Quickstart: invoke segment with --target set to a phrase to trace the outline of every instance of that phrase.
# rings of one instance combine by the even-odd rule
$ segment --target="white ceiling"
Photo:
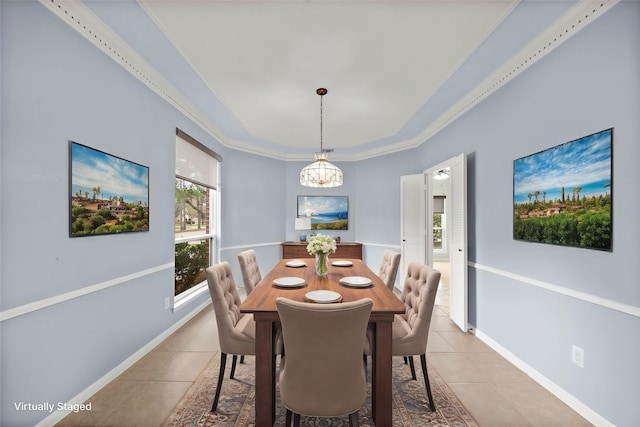
[[[512,1],[468,2],[251,2],[192,1],[186,6],[180,2],[143,1],[144,7],[171,42],[197,72],[211,90],[233,114],[248,133],[290,147],[319,148],[319,99],[315,89],[326,86],[328,93],[324,99],[324,140],[326,146],[336,148],[355,147],[380,138],[395,135],[498,25],[516,3]]]
[[[322,86],[329,90],[324,100],[324,148],[335,149],[331,159],[356,160],[414,147],[422,143],[508,82],[606,10],[602,1],[547,0],[293,1],[137,0],[66,2],[51,0],[43,3],[69,23],[138,78],[193,119],[224,145],[286,160],[309,160],[320,145],[320,99],[315,90]]]

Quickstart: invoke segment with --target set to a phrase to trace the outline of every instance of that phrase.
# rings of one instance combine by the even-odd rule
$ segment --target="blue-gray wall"
[[[632,400],[640,394],[640,322],[637,314],[640,301],[638,198],[634,196],[640,177],[640,53],[640,2],[622,2],[419,148],[359,162],[336,162],[345,172],[345,186],[332,190],[307,190],[298,184],[298,172],[305,162],[282,162],[225,148],[36,2],[1,2],[2,103],[0,208],[1,234],[0,308],[4,314],[16,307],[133,275],[132,280],[1,321],[1,425],[33,425],[49,414],[15,411],[14,402],[64,402],[76,396],[207,300],[206,294],[176,314],[164,309],[164,297],[172,295],[174,140],[175,127],[181,128],[222,155],[221,181],[222,207],[221,258],[235,265],[237,252],[252,247],[258,251],[264,271],[279,259],[279,242],[297,238],[293,225],[297,194],[349,195],[351,228],[340,237],[365,243],[365,259],[375,267],[384,248],[400,246],[400,176],[417,173],[464,151],[468,155],[470,319],[476,330],[612,423],[628,427],[640,420],[640,409]],[[517,242],[511,238],[512,159],[610,127],[614,127],[614,219],[613,252],[608,252]],[[151,230],[147,233],[69,239],[68,234],[68,139],[150,166]],[[569,363],[572,343],[585,349],[585,369]]]
[[[1,140],[1,283],[1,388],[0,426],[32,426],[50,414],[39,411],[16,411],[15,403],[68,402],[210,299],[206,293],[174,313],[164,307],[165,298],[173,296],[174,151],[176,126],[223,156],[221,182],[223,231],[221,244],[247,243],[246,238],[280,242],[284,234],[282,194],[268,193],[284,181],[282,162],[264,159],[245,153],[228,150],[37,2],[1,2],[2,117]],[[68,140],[76,141],[150,167],[150,232],[78,238],[68,238]],[[246,179],[255,174],[256,187],[247,186]],[[24,314],[13,317],[13,310],[22,306]],[[33,302],[45,308],[24,307]],[[265,227],[253,228],[258,219]],[[74,291],[84,295],[72,299]]]
[[[464,151],[468,156],[468,204],[470,321],[478,331],[613,424],[621,426],[638,425],[640,407],[632,402],[640,393],[640,266],[640,223],[637,219],[640,206],[636,188],[640,178],[640,28],[640,2],[621,2],[610,11],[420,147],[397,155],[358,162],[358,241],[398,243],[400,210],[398,175],[418,173]],[[512,237],[512,167],[514,159],[605,129],[614,126],[613,252],[607,252],[514,241]],[[585,350],[585,367],[581,369],[570,362],[572,343]],[[374,208],[377,218],[369,213],[368,207]]]
[[[242,286],[242,278],[237,259],[237,253],[249,249],[254,249],[262,271],[267,273],[281,258],[281,245],[286,228],[283,219],[286,215],[285,197],[282,190],[285,177],[284,162],[237,151],[229,150],[222,164],[221,191],[222,196],[220,258],[230,263],[237,286]]]

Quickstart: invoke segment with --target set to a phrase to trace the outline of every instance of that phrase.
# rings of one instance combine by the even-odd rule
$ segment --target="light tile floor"
[[[554,426],[590,426],[587,421],[473,335],[460,331],[448,318],[448,277],[445,264],[440,266],[443,276],[433,315],[427,353],[430,366],[441,376],[480,425],[493,427]],[[160,426],[213,357],[219,357],[218,340],[213,309],[209,306],[125,372],[88,400],[92,405],[92,411],[68,415],[57,426]]]

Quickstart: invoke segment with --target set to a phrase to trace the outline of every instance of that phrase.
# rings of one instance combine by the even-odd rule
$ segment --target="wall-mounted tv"
[[[513,230],[514,239],[535,242],[611,251],[612,247],[612,165],[613,127],[518,159],[514,161],[513,190],[514,221]]]
[[[348,230],[348,196],[320,196],[312,195],[310,196],[297,196],[297,213],[298,217],[310,216],[312,230]]]
[[[70,216],[69,229],[70,237],[76,237],[144,231],[149,231],[149,168],[78,143],[70,141],[69,148],[69,202]]]

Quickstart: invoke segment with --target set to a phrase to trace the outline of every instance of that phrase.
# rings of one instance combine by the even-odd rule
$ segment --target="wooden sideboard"
[[[337,249],[335,253],[330,255],[330,257],[339,258],[349,258],[362,259],[362,244],[353,242],[341,242],[337,244]],[[311,258],[312,256],[306,251],[307,243],[293,242],[285,242],[281,244],[282,246],[282,259],[293,258]]]

